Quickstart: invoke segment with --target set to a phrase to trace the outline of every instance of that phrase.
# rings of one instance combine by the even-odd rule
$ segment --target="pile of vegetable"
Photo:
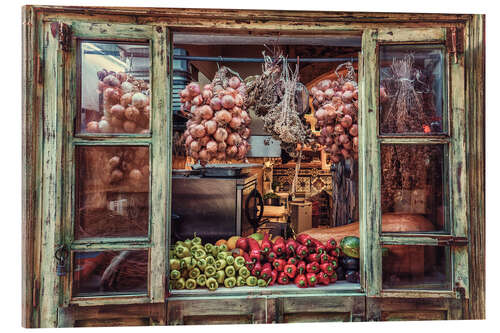
[[[216,244],[207,243],[203,244],[201,238],[195,236],[194,238],[176,242],[174,249],[171,253],[170,264],[170,276],[171,284],[174,289],[187,289],[206,288],[214,292],[218,287],[232,288],[238,286],[253,286],[257,285],[257,278],[251,275],[249,270],[246,266],[247,263],[245,258],[236,252],[229,251],[228,247],[225,243],[219,242]]]
[[[337,75],[337,80],[332,80],[326,79],[319,82],[310,90],[313,97],[313,105],[316,111],[315,116],[321,129],[318,141],[320,144],[326,146],[325,151],[331,153],[331,158],[332,162],[337,163],[343,159],[353,158],[357,160],[358,154],[358,89],[354,69],[351,63],[347,63],[339,66],[336,71]],[[347,66],[348,70],[346,75],[339,74],[338,71],[342,66]]]
[[[220,72],[229,73],[235,73],[223,66],[218,72],[213,82],[201,88],[199,84],[195,82],[190,83],[180,93],[182,105],[182,110],[189,118],[184,136],[186,149],[192,158],[204,165],[213,160],[223,161],[231,159],[244,160],[250,147],[248,140],[250,136],[250,131],[248,127],[251,122],[251,118],[245,109],[245,85],[236,74],[225,80],[219,80]]]
[[[106,183],[116,185],[121,184],[138,185],[148,181],[149,177],[149,152],[147,148],[139,147],[120,147],[111,151],[109,149],[103,152],[104,164],[102,167],[102,174]]]
[[[117,73],[112,71],[109,72],[104,69],[97,73],[99,80],[98,89],[103,95],[103,100],[104,114],[100,121],[91,121],[87,123],[86,131],[90,133],[149,133],[150,105],[149,84],[142,80],[135,79],[132,75],[121,72]]]

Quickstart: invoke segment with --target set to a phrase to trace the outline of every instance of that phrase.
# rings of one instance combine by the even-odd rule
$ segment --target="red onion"
[[[345,159],[348,159],[350,156],[350,151],[344,148],[342,150],[341,148],[341,153]]]
[[[125,117],[129,120],[136,122],[139,119],[140,115],[140,111],[134,106],[130,106],[125,109]]]
[[[115,104],[119,102],[121,97],[120,91],[118,89],[110,88],[106,88],[103,93],[107,103],[111,105]]]
[[[321,120],[325,120],[327,115],[327,113],[325,109],[321,108],[319,109],[315,112],[315,115],[316,119]]]
[[[187,88],[185,88],[179,92],[180,96],[180,97],[186,100],[190,100],[191,98],[189,91]]]
[[[103,79],[103,83],[111,87],[118,87],[120,84],[121,83],[120,80],[113,75],[108,75]]]
[[[199,153],[199,157],[200,161],[204,162],[208,162],[209,161],[211,156],[210,156],[209,152],[205,149],[201,149]]]
[[[337,124],[336,126],[335,124],[334,130],[335,134],[339,135],[344,134],[344,129],[341,124]]]
[[[236,129],[237,129],[241,126],[242,120],[240,117],[235,117],[237,116],[233,117],[232,118],[229,124],[231,128]]]
[[[123,118],[125,115],[125,109],[122,105],[118,104],[115,104],[110,110],[111,115],[119,119],[123,119]]]
[[[358,135],[358,126],[355,124],[353,124],[349,130],[350,135],[354,136],[352,137],[357,137]]]
[[[227,130],[221,127],[218,127],[214,135],[215,140],[218,142],[223,142],[228,138],[228,134]]]
[[[234,132],[230,134],[229,135],[226,142],[230,146],[236,145],[236,146],[240,144],[241,142],[241,137],[238,133]]]
[[[194,140],[192,136],[189,133],[186,138],[185,144],[189,147]]]
[[[333,155],[331,155],[331,160],[333,163],[337,163],[340,162],[341,158],[341,156],[337,154]]]
[[[128,107],[131,103],[132,105],[132,99],[133,93],[125,93],[127,94],[123,94],[120,99],[120,104],[124,107]]]
[[[98,133],[99,131],[99,129],[98,122],[94,121],[90,121],[92,122],[87,123],[86,130],[87,132],[92,133]]]
[[[112,127],[117,128],[121,128],[123,124],[122,120],[114,116],[111,119],[110,123]]]
[[[135,123],[131,121],[127,120],[123,122],[123,128],[126,132],[130,133],[134,133],[136,131],[136,127],[137,127]]]
[[[206,144],[206,148],[209,153],[216,153],[218,149],[218,146],[216,142],[212,140],[211,140]]]
[[[231,121],[232,117],[229,111],[223,109],[223,110],[216,112],[215,117],[216,121],[222,124],[228,123]]]
[[[215,120],[209,120],[204,124],[206,132],[209,135],[211,135],[215,133],[217,129],[217,124]]]
[[[222,142],[218,142],[218,146],[217,150],[220,152],[225,152],[227,147],[227,145],[223,140]]]
[[[339,136],[339,139],[340,143],[344,144],[348,142],[349,142],[349,138],[348,135],[344,134],[343,134]]]
[[[196,138],[201,138],[205,136],[206,134],[205,128],[202,124],[194,126],[193,132],[194,130],[194,136],[192,132],[192,135]]]
[[[352,124],[352,117],[349,115],[345,115],[341,120],[341,125],[345,128],[350,128]]]
[[[203,90],[202,93],[203,100],[206,101],[210,100],[212,98],[213,94],[211,90]]]
[[[330,147],[330,151],[334,154],[338,154],[340,151],[340,149],[338,145],[334,144]]]
[[[226,155],[225,151],[219,151],[221,152],[217,152],[216,157],[216,159],[222,161],[226,159]]]
[[[189,84],[188,84],[187,88],[189,92],[190,96],[194,97],[200,94],[200,87],[198,83],[193,82]]]
[[[250,137],[251,132],[249,128],[245,127],[242,132],[241,135],[242,138],[247,139]]]
[[[329,87],[330,89],[331,81],[332,80],[327,79],[320,81],[317,86],[319,90],[326,91]]]
[[[357,136],[355,137],[353,137],[352,142],[353,142],[353,146],[357,147],[358,145],[358,140],[359,140]]]
[[[324,144],[328,146],[332,145],[334,142],[333,138],[330,136],[328,136],[328,138],[327,136],[325,140],[324,138]]]
[[[221,100],[217,97],[213,97],[210,102],[210,106],[214,111],[218,111],[222,109],[222,107]]]
[[[229,157],[234,157],[238,152],[238,148],[236,146],[232,145],[231,145],[227,147],[226,151],[226,155]]]
[[[356,99],[357,101],[358,97],[358,89],[356,89],[355,91],[354,89],[353,95],[353,99]]]
[[[138,92],[132,96],[132,103],[135,107],[140,108],[142,108],[148,105],[148,98],[145,94]]]
[[[198,95],[194,97],[191,102],[193,106],[194,105],[199,106],[203,104],[203,99],[201,95]]]
[[[212,90],[212,85],[210,84],[205,84],[203,88],[203,90]]]
[[[349,141],[343,144],[343,148],[348,149],[346,150],[351,150],[352,148],[352,143],[353,142]]]
[[[211,142],[211,137],[207,135],[199,139],[200,145],[203,147],[205,147],[210,140]]]
[[[222,97],[221,102],[222,106],[226,109],[230,109],[234,107],[235,103],[234,97],[230,95],[226,95]]]
[[[353,83],[349,81],[347,82],[345,82],[342,88],[342,90],[347,91],[354,91],[355,87]]]
[[[342,101],[346,103],[350,103],[352,102],[353,92],[349,90],[345,91],[342,95]]]
[[[335,95],[335,91],[332,89],[330,88],[325,91],[325,96],[326,98],[331,100],[334,96]]]
[[[244,103],[243,97],[239,94],[236,94],[235,97],[235,103],[238,107],[242,107]]]
[[[238,159],[242,159],[245,158],[247,152],[247,148],[246,145],[240,145],[238,148],[237,157]]]
[[[200,114],[203,119],[208,120],[212,118],[213,116],[213,110],[208,105],[204,105],[200,107]]]
[[[235,76],[234,76],[229,79],[229,86],[234,89],[237,89],[239,86],[241,82],[239,78]]]
[[[192,141],[189,146],[191,152],[199,152],[201,148],[201,146],[199,142],[200,141]]]

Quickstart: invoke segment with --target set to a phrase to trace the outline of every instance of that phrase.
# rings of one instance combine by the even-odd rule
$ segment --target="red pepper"
[[[296,265],[298,262],[298,260],[294,257],[290,257],[287,262],[287,264]]]
[[[316,252],[316,248],[313,246],[309,246],[311,247],[307,247],[308,251],[308,254],[315,254]]]
[[[258,262],[254,264],[256,265],[255,266],[251,272],[252,275],[258,277],[260,277],[262,270],[262,264],[261,266],[260,262]]]
[[[244,237],[242,237],[237,240],[236,245],[235,247],[238,248],[242,249],[243,251],[247,252],[249,247],[248,243],[248,239]]]
[[[299,245],[297,248],[296,253],[297,257],[299,257],[301,259],[305,258],[308,254],[308,250],[306,246],[303,245]]]
[[[306,269],[307,272],[310,273],[316,273],[320,271],[320,268],[318,263],[314,262],[307,264]]]
[[[314,245],[314,247],[317,253],[322,253],[326,252],[326,247],[323,243],[316,239],[312,238],[312,241]]]
[[[325,273],[329,276],[331,276],[335,271],[334,267],[329,263],[324,263],[320,265],[320,267],[321,271]]]
[[[305,246],[311,246],[312,244],[312,237],[307,234],[299,234],[296,239],[297,242]]]
[[[305,261],[299,261],[296,266],[297,266],[297,268],[299,272],[299,274],[304,274],[306,271],[306,265]]]
[[[280,272],[278,276],[277,282],[279,283],[277,284],[282,284],[284,285],[289,283],[289,279],[287,275],[286,276],[285,272]]]
[[[320,255],[320,262],[321,264],[329,262],[331,262],[332,258],[333,257],[331,257],[325,252]]]
[[[329,255],[333,257],[338,257],[342,256],[342,252],[340,248],[338,247],[335,248],[329,251]]]
[[[304,274],[301,274],[297,275],[294,281],[295,285],[300,288],[306,288],[307,286],[307,279],[305,275]]]
[[[276,259],[273,261],[273,265],[274,269],[275,269],[280,272],[284,271],[284,268],[286,264],[286,261],[283,259]]]
[[[306,261],[310,263],[313,262],[319,263],[320,261],[320,257],[321,255],[317,253],[312,253],[314,254],[309,254],[306,259]]]
[[[292,279],[296,276],[297,271],[297,267],[295,265],[291,264],[286,264],[284,268],[284,271],[289,278]]]
[[[330,238],[326,243],[326,249],[328,252],[333,249],[337,246],[337,243],[334,238]]]
[[[329,278],[330,278],[330,283],[335,283],[337,281],[338,277],[335,271]]]
[[[296,241],[292,239],[288,239],[286,242],[286,252],[289,257],[295,255],[296,250],[298,246],[298,245]]]
[[[251,238],[248,238],[248,242],[250,251],[249,254],[251,261],[255,262],[260,261],[260,259],[261,251],[258,243],[255,239]]]
[[[265,233],[261,245],[261,250],[266,254],[270,252],[272,248],[272,244],[270,240],[269,239],[269,234],[267,233]]]
[[[277,271],[273,269],[271,272],[271,283],[270,281],[269,285],[274,285],[275,281],[276,282],[278,275],[278,271]]]
[[[314,287],[317,283],[317,278],[315,274],[313,273],[307,273],[306,276],[307,282],[309,287]]]
[[[250,257],[247,253],[243,253],[243,256],[246,262],[246,266],[249,271],[252,271],[254,267],[254,263],[251,261]]]
[[[280,237],[275,242],[272,249],[273,249],[274,252],[279,256],[286,253],[286,247],[284,239]]]
[[[271,276],[272,271],[272,267],[270,263],[265,263],[262,267],[261,273],[260,274],[260,278],[266,281],[268,281]]]
[[[337,259],[332,259],[331,262],[330,262],[334,269],[336,269],[338,267],[338,263]]]
[[[324,285],[328,285],[330,283],[330,279],[328,275],[325,272],[321,272],[317,274],[318,280],[318,282]]]
[[[273,251],[269,252],[267,255],[267,259],[269,262],[273,262],[276,258],[277,260],[277,254]]]

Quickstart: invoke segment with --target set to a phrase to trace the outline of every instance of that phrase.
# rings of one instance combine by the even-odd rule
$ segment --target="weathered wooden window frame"
[[[57,39],[49,37],[50,31],[49,22],[58,22],[61,18],[73,21],[88,21],[89,17],[99,25],[131,23],[132,27],[138,23],[156,27],[154,34],[165,33],[169,42],[171,38],[166,27],[199,30],[213,30],[217,22],[222,22],[226,31],[246,31],[262,24],[262,32],[274,31],[324,33],[348,31],[364,31],[363,41],[370,42],[368,32],[382,26],[403,26],[411,30],[421,25],[449,27],[459,25],[465,28],[465,53],[460,58],[467,71],[465,106],[465,114],[467,144],[460,146],[463,152],[467,151],[467,172],[462,170],[459,179],[465,194],[459,198],[464,207],[470,206],[469,216],[461,215],[464,220],[471,218],[469,247],[459,250],[464,253],[461,271],[467,272],[467,250],[471,251],[471,299],[468,304],[473,318],[484,318],[484,15],[396,14],[379,14],[371,16],[367,13],[322,13],[326,19],[316,22],[318,13],[309,13],[244,11],[240,13],[215,9],[209,10],[189,10],[132,8],[128,9],[27,6],[23,12],[23,69],[24,73],[23,108],[23,231],[23,250],[27,251],[23,266],[23,323],[27,326],[57,326],[57,308],[62,303],[59,299],[60,285],[55,276],[56,261],[53,256],[56,244],[61,240],[61,203],[64,192],[61,184],[63,159],[60,153],[64,136],[60,130],[63,122],[57,112],[64,105],[61,96],[64,92],[60,66],[64,56],[58,49]],[[167,124],[166,144],[167,170],[170,166],[171,124]],[[170,104],[168,86],[155,95],[164,97],[165,108]],[[373,232],[379,225],[361,223],[361,233]],[[421,296],[405,290],[391,296],[409,298]],[[166,177],[164,190],[170,192],[170,179]],[[375,104],[377,96],[369,95],[367,101]],[[377,295],[377,290],[367,290],[367,296]],[[373,281],[375,275],[371,272],[364,280]],[[167,204],[165,221],[169,220],[170,208]],[[373,258],[366,258],[364,266],[374,262]],[[456,234],[467,235],[467,229],[461,229]],[[366,170],[364,176],[373,175],[373,170]],[[286,20],[296,21],[300,24],[288,24]],[[170,61],[161,65],[169,68]],[[165,231],[170,235],[168,222]],[[168,41],[163,49],[171,47]],[[372,82],[378,84],[377,75]],[[472,182],[476,186],[469,191]],[[259,17],[258,22],[251,17]],[[381,292],[380,296],[390,296]],[[363,61],[360,57],[360,69]],[[245,17],[244,21],[236,20]]]

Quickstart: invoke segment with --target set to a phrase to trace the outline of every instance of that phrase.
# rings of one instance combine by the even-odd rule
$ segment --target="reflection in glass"
[[[381,134],[437,134],[445,132],[443,97],[444,90],[444,49],[440,46],[390,45],[382,45],[380,49],[380,130]]]
[[[408,231],[430,231],[445,229],[445,216],[446,212],[443,199],[446,194],[443,180],[445,167],[444,162],[444,145],[415,145],[393,144],[381,144],[381,151],[382,187],[381,191],[382,213],[394,213],[417,214],[423,216],[430,222],[424,225],[416,223],[404,229]],[[429,230],[428,224],[433,227]]]
[[[447,290],[451,289],[451,282],[450,272],[451,264],[449,247],[437,246],[420,246],[398,245],[383,245],[386,250],[382,259],[383,269],[383,289],[409,289],[432,290]]]
[[[77,146],[76,151],[76,192],[75,239],[98,237],[144,237],[148,236],[150,179],[149,174],[149,148],[136,146]]]
[[[148,268],[148,250],[127,250],[125,251],[107,251],[85,252],[75,252],[73,259],[73,277],[72,292],[73,296],[100,296],[114,294],[143,294],[147,293]]]
[[[149,46],[141,44],[104,43],[85,41],[80,44],[81,54],[81,80],[80,84],[81,102],[81,108],[77,128],[79,133],[100,133],[111,134],[134,133],[149,134],[150,112],[150,92],[149,81],[150,63]]]

